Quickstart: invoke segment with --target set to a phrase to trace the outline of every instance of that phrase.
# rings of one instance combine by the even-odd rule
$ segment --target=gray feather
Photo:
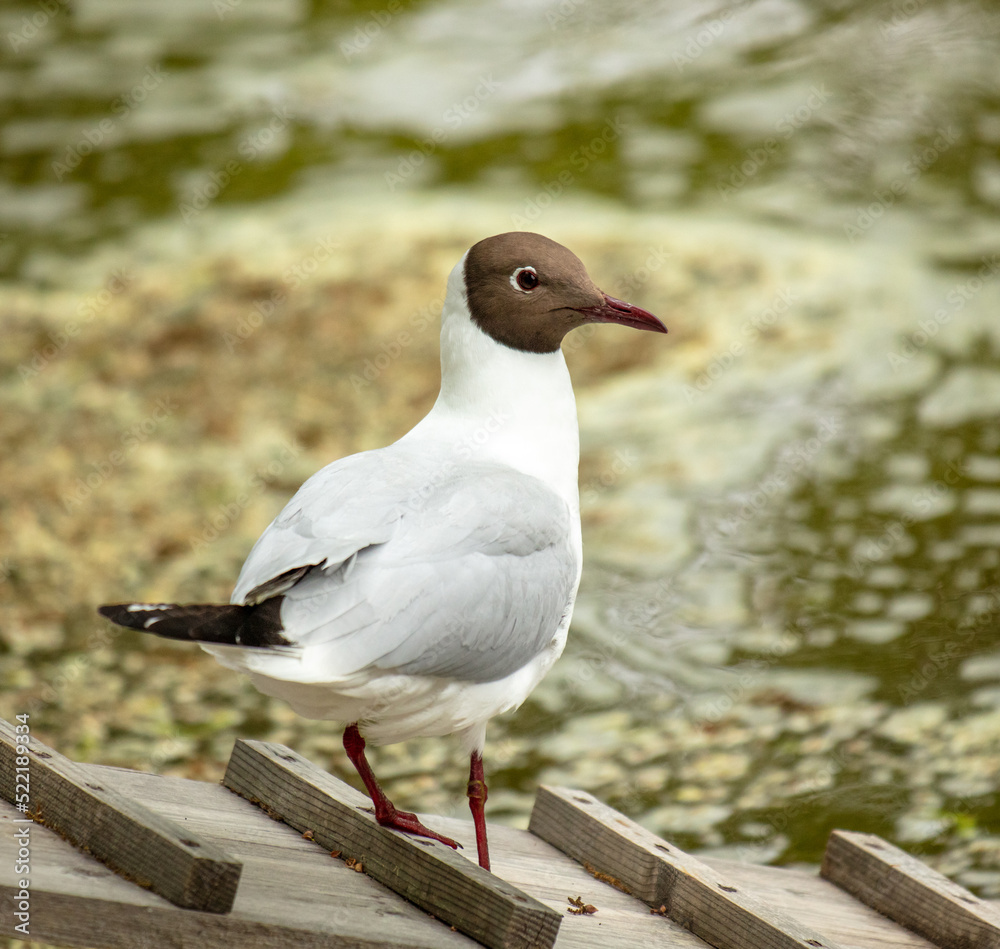
[[[570,513],[567,504],[540,480],[499,464],[463,461],[460,467],[441,458],[429,459],[398,443],[388,448],[347,457],[323,469],[305,484],[260,539],[247,559],[233,595],[233,602],[252,602],[265,590],[285,595],[280,614],[286,637],[303,648],[303,662],[316,667],[316,680],[345,676],[369,667],[391,672],[451,677],[476,683],[500,679],[525,665],[548,645],[568,607],[579,569],[570,539]]]

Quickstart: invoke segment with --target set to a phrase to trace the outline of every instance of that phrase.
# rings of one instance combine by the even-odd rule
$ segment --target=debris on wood
[[[631,895],[631,890],[623,882],[612,876],[597,869],[589,863],[584,860],[583,865],[584,869],[597,879],[612,886],[622,892]]]
[[[569,914],[580,915],[591,915],[597,912],[597,908],[591,904],[585,904],[580,896],[575,897],[567,897],[568,901],[571,905],[568,910]]]

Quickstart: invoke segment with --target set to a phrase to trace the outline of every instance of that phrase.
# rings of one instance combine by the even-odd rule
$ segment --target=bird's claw
[[[462,849],[460,844],[452,839],[439,834],[431,830],[421,823],[414,813],[401,811],[394,808],[390,813],[375,814],[380,825],[438,841],[454,849]]]

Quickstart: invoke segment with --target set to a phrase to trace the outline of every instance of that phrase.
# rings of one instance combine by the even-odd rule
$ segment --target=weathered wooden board
[[[222,849],[155,814],[141,805],[93,780],[86,769],[32,738],[27,755],[18,756],[14,726],[0,719],[0,797],[14,803],[16,792],[15,774],[18,760],[28,759],[30,789],[27,815],[50,828],[136,884],[154,891],[178,906],[224,914],[231,909],[241,874],[241,864]]]
[[[676,848],[588,794],[570,789],[542,787],[537,794],[528,829],[575,859],[627,888],[631,893],[653,907],[663,905],[668,915],[717,949],[838,949],[833,941],[754,896],[748,894],[707,865]]]
[[[820,874],[860,900],[901,925],[924,936],[943,949],[1000,949],[1000,909],[981,899],[876,835],[836,830],[832,833],[827,846]]]
[[[218,785],[145,775],[122,781],[126,773],[89,766],[101,783],[146,798],[152,784],[157,794],[171,800],[174,815],[191,815],[192,829],[214,826],[230,850],[244,862],[244,870],[232,912],[227,915],[180,909],[150,891],[132,885],[46,828],[36,826],[31,835],[30,940],[91,949],[362,949],[478,949],[474,941],[455,932],[360,873],[356,873],[287,826],[270,820],[264,813]],[[17,892],[11,856],[13,808],[0,802],[0,934],[25,937],[13,931],[14,918],[6,906]],[[241,840],[234,839],[237,828],[243,832]]]
[[[465,947],[478,945],[369,878],[366,873],[346,872],[347,882],[329,896],[301,881],[308,871],[309,878],[332,864],[344,872],[343,857],[334,861],[319,844],[307,840],[287,825],[267,818],[262,810],[220,786],[115,769],[113,775],[102,778],[124,792],[139,798],[152,810],[208,836],[217,833],[244,862],[244,874],[232,916],[250,912],[270,921],[283,912],[303,927],[328,917],[331,905],[344,910],[348,920],[340,926],[342,935],[382,930],[386,946],[399,946],[399,930],[385,928],[385,920],[414,919]],[[526,831],[490,823],[491,858],[495,874],[549,906],[563,917],[554,949],[632,949],[644,945],[675,949],[707,949],[704,942],[671,920],[651,913],[645,904],[598,881],[577,863]],[[420,814],[427,824],[464,844],[467,857],[475,859],[475,835],[471,820]],[[598,907],[594,916],[568,915],[570,895]],[[262,848],[270,855],[265,884],[273,888],[267,897],[259,889],[259,853]],[[821,884],[856,906],[860,906],[831,884]],[[468,813],[464,796],[454,802],[459,813]],[[243,893],[253,892],[259,900],[245,903]],[[926,949],[922,939],[917,947],[907,944],[899,949]],[[889,923],[895,929],[918,941],[917,937]],[[290,937],[286,949],[298,944]]]
[[[92,765],[80,765],[89,781],[132,800],[215,846],[222,845],[244,864],[233,912],[224,915],[180,909],[148,890],[134,886],[46,828],[32,827],[31,939],[90,949],[205,949],[273,949],[464,949],[478,944],[324,850],[321,846],[219,785]],[[582,866],[536,836],[510,827],[489,825],[494,873],[563,916],[554,949],[634,949],[637,945],[667,949],[705,949],[707,943],[671,919],[651,912],[647,905],[595,877]],[[891,921],[815,873],[705,858],[703,862],[728,884],[827,936],[824,946],[837,942],[852,949],[933,949],[931,942]],[[16,895],[13,827],[17,811],[0,802],[0,933],[15,935],[9,903]],[[449,817],[421,815],[427,824],[465,844],[464,859],[476,855],[472,822]],[[568,897],[578,897],[598,910],[592,915],[568,915]],[[590,822],[579,822],[568,833],[592,834]],[[465,814],[464,798],[454,801],[456,811]],[[359,792],[356,799],[368,807],[367,798]]]
[[[492,949],[540,949],[554,945],[561,915],[439,842],[383,828],[375,820],[371,803],[367,797],[284,746],[258,741],[237,741],[224,780],[225,786],[267,809],[301,832],[311,831],[314,840],[328,850],[335,850],[362,863],[365,873],[428,912]]]
[[[774,867],[698,855],[700,859],[745,892],[752,893],[768,905],[778,908],[786,915],[824,934],[830,939],[852,949],[936,949],[933,943],[893,922],[818,875],[818,871],[802,868]]]

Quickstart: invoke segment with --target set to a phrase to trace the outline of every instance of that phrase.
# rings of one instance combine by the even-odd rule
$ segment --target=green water
[[[819,237],[846,240],[863,259],[866,246],[897,234],[916,244],[927,275],[941,286],[968,282],[1000,248],[1000,13],[994,5],[944,2],[794,4],[417,3],[231,2],[128,5],[90,2],[7,5],[0,13],[0,277],[13,286],[58,283],[61,263],[154,222],[184,222],[209,207],[245,206],[322,182],[332,193],[372,187],[390,195],[448,194],[461,185],[508,200],[511,226],[543,227],[545,211],[562,193],[636,210],[776,224],[804,244]],[[498,814],[518,818],[538,780],[576,782],[688,847],[730,848],[752,859],[817,861],[831,826],[876,831],[920,853],[958,855],[941,865],[984,894],[1000,895],[997,716],[1000,712],[1000,411],[973,386],[955,395],[960,423],[922,418],[922,402],[953,368],[1000,375],[996,334],[945,346],[944,333],[916,347],[939,362],[920,392],[880,400],[846,397],[842,429],[781,496],[744,517],[739,496],[706,499],[715,521],[693,525],[689,573],[706,558],[734,580],[727,606],[744,611],[741,620],[715,626],[688,621],[685,584],[594,570],[584,589],[597,620],[581,619],[561,673],[508,724],[499,724],[492,786]],[[615,640],[615,629],[643,633]]]
[[[474,183],[521,195],[521,213],[530,224],[540,196],[568,190],[599,195],[636,208],[720,206],[744,213],[745,185],[808,192],[808,202],[751,208],[811,226],[864,227],[863,208],[888,199],[956,222],[964,214],[993,213],[998,196],[994,15],[991,8],[961,3],[658,5],[534,3],[515,14],[502,3],[459,4],[405,3],[392,15],[379,5],[233,1],[121,7],[103,0],[7,6],[0,14],[5,49],[0,82],[0,219],[5,229],[0,275],[30,277],[34,252],[77,252],[100,240],[203,202],[224,205],[266,199],[320,173],[332,188],[349,188],[359,174],[391,191]],[[523,74],[531,69],[538,89]]]

